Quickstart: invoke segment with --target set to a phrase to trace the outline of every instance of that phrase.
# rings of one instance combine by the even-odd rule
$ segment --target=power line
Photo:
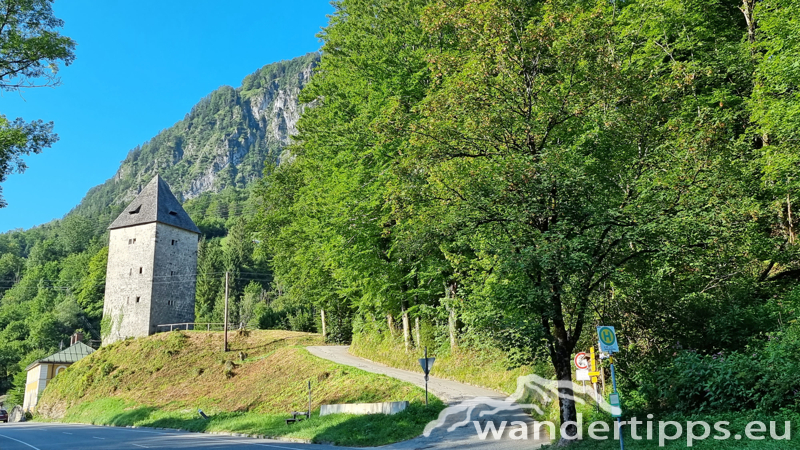
[[[0,290],[8,290],[13,288],[22,289],[38,289],[42,288],[47,289],[68,290],[79,289],[79,286],[64,284],[71,281],[75,283],[82,282],[86,279],[60,279],[56,280],[39,278],[40,279],[25,280],[30,285],[22,285],[20,284],[23,279],[0,279]],[[193,282],[202,276],[216,278],[215,275],[221,278],[225,273],[223,270],[218,272],[201,272],[194,274],[168,275],[156,275],[152,277],[152,284],[172,284]],[[261,281],[265,282],[272,281],[273,278],[271,273],[263,272],[241,272],[237,274],[231,273],[232,278],[247,281]],[[105,288],[106,281],[95,284],[94,288]],[[170,278],[167,280],[160,280],[164,278]],[[131,277],[135,275],[127,275],[127,277]],[[126,277],[126,275],[121,275],[121,277]]]

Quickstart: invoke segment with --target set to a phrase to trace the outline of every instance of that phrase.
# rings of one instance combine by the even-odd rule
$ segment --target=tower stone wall
[[[130,337],[146,336],[150,334],[150,312],[153,289],[153,274],[157,223],[151,223],[142,225],[111,230],[109,241],[109,249],[104,306],[104,326],[108,328],[103,339],[104,344]]]
[[[156,332],[156,325],[165,324],[194,322],[195,316],[195,300],[196,274],[198,250],[198,234],[159,223],[156,229],[153,285],[152,294],[153,300],[150,311],[150,333]]]
[[[141,337],[156,333],[158,325],[194,322],[196,273],[199,231],[164,182],[157,175],[110,226],[109,251],[104,304],[103,345],[130,337]]]

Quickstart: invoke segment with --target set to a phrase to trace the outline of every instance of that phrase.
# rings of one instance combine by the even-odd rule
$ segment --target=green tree
[[[32,322],[29,340],[32,348],[47,351],[53,351],[57,349],[60,343],[68,334],[61,332],[60,325],[54,313],[50,312],[42,315]]]
[[[675,259],[686,265],[710,248],[718,250],[748,224],[737,204],[742,172],[728,164],[736,155],[737,128],[727,125],[741,117],[741,96],[734,91],[748,86],[736,77],[746,72],[747,64],[730,64],[739,53],[738,41],[745,30],[740,13],[725,2],[635,2],[617,7],[617,3],[568,1],[533,2],[492,0],[479,2],[435,2],[422,21],[431,35],[441,36],[443,44],[429,56],[436,82],[418,109],[422,118],[416,125],[413,172],[426,174],[423,189],[432,200],[427,221],[459,236],[450,252],[455,268],[464,274],[471,300],[466,305],[484,326],[530,333],[530,338],[542,337],[559,382],[561,423],[577,418],[571,387],[571,356],[577,345],[600,317],[619,274],[638,266],[651,278]]]
[[[218,239],[206,240],[205,239],[200,241],[198,253],[198,272],[196,290],[196,300],[195,313],[198,321],[212,321],[212,314],[215,305],[224,287],[221,281],[220,275],[224,270],[222,262],[222,251]]]
[[[57,74],[59,64],[69,65],[74,59],[74,41],[67,37],[61,36],[57,30],[63,26],[63,21],[54,17],[52,9],[52,0],[2,0],[0,4],[0,74],[0,89],[13,91],[26,88],[57,85],[59,81]],[[37,121],[26,123],[19,118],[12,122],[0,114],[0,183],[4,182],[9,174],[24,171],[26,166],[21,157],[33,153],[39,153],[57,140],[57,136],[52,133],[52,123]],[[0,186],[0,208],[6,205],[1,196],[2,191]]]
[[[33,153],[37,154],[57,141],[57,136],[52,133],[52,123],[45,123],[41,121],[26,123],[20,119],[11,122],[4,116],[0,114],[0,183],[4,182],[11,173],[23,173],[27,167],[22,157]],[[2,188],[0,185],[0,208],[7,205],[2,196]]]
[[[25,264],[24,259],[12,253],[3,253],[0,257],[0,286],[9,287],[21,277]]]
[[[104,298],[106,274],[108,255],[108,247],[104,247],[92,257],[88,264],[88,272],[85,276],[81,278],[76,295],[77,302],[91,320],[97,321],[102,317]]]
[[[395,197],[391,187],[397,184],[394,169],[407,147],[410,121],[414,116],[413,107],[423,97],[429,81],[426,59],[427,49],[436,44],[419,26],[421,12],[427,1],[343,1],[335,4],[337,11],[322,35],[325,43],[317,75],[303,92],[303,101],[316,103],[302,116],[293,161],[273,169],[260,194],[266,207],[261,222],[261,238],[268,249],[278,285],[286,288],[284,295],[326,311],[326,320],[339,325],[334,329],[345,331],[352,310],[404,318],[404,336],[410,337],[408,312],[414,304],[421,301],[418,271],[432,257],[441,256],[435,241],[421,239],[392,216],[402,199]],[[336,339],[349,340],[349,332],[337,333]],[[442,283],[433,283],[434,291],[440,292]]]
[[[745,10],[750,12],[751,45],[752,57],[755,62],[755,74],[753,94],[749,104],[754,128],[746,137],[753,145],[757,158],[752,171],[764,192],[763,199],[767,204],[770,215],[765,227],[782,238],[778,245],[771,245],[772,255],[765,255],[763,259],[769,262],[763,274],[763,279],[800,279],[800,268],[796,263],[800,255],[800,243],[798,239],[798,228],[800,221],[797,210],[798,194],[800,190],[800,152],[797,147],[800,136],[800,72],[797,68],[797,61],[800,56],[800,19],[797,14],[800,2],[793,0],[770,0],[757,3],[750,0],[744,2]]]
[[[7,390],[8,397],[7,401],[8,405],[22,405],[24,401],[25,391],[27,379],[27,374],[24,367],[37,360],[46,357],[49,353],[44,350],[36,349],[27,354],[20,360],[15,369],[12,383],[14,387],[8,391]]]

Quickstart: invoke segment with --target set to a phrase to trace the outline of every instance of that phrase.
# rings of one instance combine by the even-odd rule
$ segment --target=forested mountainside
[[[219,192],[227,187],[243,188],[262,175],[265,162],[278,160],[291,135],[296,132],[296,123],[303,108],[298,101],[299,92],[308,81],[319,58],[319,54],[313,53],[298,58],[267,65],[244,79],[241,87],[235,89],[228,86],[221,87],[196,104],[182,121],[163,131],[147,142],[131,150],[115,175],[103,184],[91,189],[73,212],[86,217],[96,218],[101,225],[111,221],[155,173],[159,173],[170,185],[176,196],[182,201],[194,198],[205,192]]]
[[[254,257],[255,250],[245,218],[253,208],[250,203],[254,180],[261,178],[266,163],[279,163],[303,108],[299,101],[299,92],[310,78],[320,55],[313,53],[291,60],[267,65],[245,78],[240,88],[224,86],[203,99],[179,122],[129,152],[116,174],[105,183],[90,190],[80,204],[64,218],[27,230],[16,230],[0,235],[0,394],[13,387],[10,403],[21,400],[25,381],[24,367],[30,362],[53,352],[75,331],[83,331],[88,340],[100,340],[108,240],[107,227],[150,179],[157,173],[165,179],[203,233],[200,249],[197,307],[198,319],[221,321],[224,271],[232,272],[230,287],[232,322],[253,321],[255,304],[265,298],[271,279],[265,263]],[[287,312],[269,315],[263,312],[255,319],[288,324]],[[293,329],[310,330],[308,314],[291,312],[302,320],[294,319]]]

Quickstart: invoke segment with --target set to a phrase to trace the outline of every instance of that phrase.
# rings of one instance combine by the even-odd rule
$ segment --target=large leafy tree
[[[418,172],[427,173],[429,195],[439,201],[427,213],[445,219],[442,224],[456,231],[474,256],[461,262],[483,300],[477,306],[482,314],[507,327],[541,332],[560,385],[562,423],[577,417],[572,399],[570,358],[621,271],[637,266],[663,270],[647,261],[665,262],[674,256],[683,263],[731,236],[738,225],[722,221],[742,216],[730,211],[738,172],[727,163],[732,157],[736,114],[724,109],[728,99],[720,81],[744,26],[738,11],[725,2],[636,2],[619,11],[614,3],[570,1],[533,2],[491,0],[474,2],[437,1],[423,21],[431,34],[444,37],[441,49],[430,57],[437,84],[419,107],[423,118],[416,129]],[[735,66],[725,76],[736,79]]]
[[[393,192],[396,181],[394,169],[408,145],[408,124],[414,117],[413,106],[423,97],[430,78],[425,57],[433,42],[420,26],[421,11],[427,2],[422,0],[390,1],[349,1],[335,2],[337,12],[322,35],[325,41],[322,60],[315,77],[303,93],[304,101],[314,103],[300,121],[294,163],[276,168],[266,182],[262,194],[267,209],[262,221],[263,238],[272,255],[277,283],[289,286],[288,295],[310,299],[318,306],[338,316],[346,314],[347,301],[364,313],[402,315],[406,338],[409,334],[408,309],[422,300],[418,273],[437,252],[434,241],[423,242],[393,215],[402,200]]]
[[[797,206],[800,189],[800,108],[800,70],[797,62],[800,57],[800,19],[797,14],[800,4],[797,0],[771,0],[757,3],[749,0],[743,3],[751,9],[742,9],[753,13],[750,22],[752,30],[752,55],[755,65],[754,91],[749,104],[755,131],[747,136],[753,142],[757,157],[753,173],[764,193],[763,200],[767,202],[770,213],[766,221],[769,232],[780,239],[778,244],[772,246],[777,250],[768,258],[769,264],[763,274],[763,278],[775,280],[800,278],[800,269],[797,265],[800,243],[797,238],[800,225]]]
[[[55,17],[52,10],[53,0],[1,0],[0,5],[0,90],[12,91],[34,87],[53,86],[59,83],[58,72],[59,64],[69,65],[74,59],[74,41],[57,32],[63,25],[63,21]],[[0,113],[0,184],[12,173],[25,171],[26,166],[21,157],[33,153],[38,153],[50,146],[58,139],[52,131],[52,123],[37,121],[27,123],[21,119],[10,121]],[[0,208],[6,205],[0,196]]]
[[[573,350],[594,340],[590,330],[600,322],[620,326],[626,355],[639,360],[679,341],[700,350],[742,347],[771,321],[769,298],[778,292],[765,284],[796,277],[794,193],[796,72],[790,56],[796,49],[796,21],[786,12],[797,6],[794,0],[771,0],[756,8],[752,0],[645,0],[629,2],[566,0],[457,0],[419,1],[343,0],[323,35],[325,46],[319,71],[304,97],[315,106],[304,113],[293,161],[274,169],[262,187],[261,238],[271,255],[278,286],[296,298],[327,308],[341,300],[366,313],[393,314],[419,302],[458,303],[466,329],[547,355],[562,386],[561,421],[574,421],[570,363]],[[745,338],[733,336],[730,330],[741,330]]]

